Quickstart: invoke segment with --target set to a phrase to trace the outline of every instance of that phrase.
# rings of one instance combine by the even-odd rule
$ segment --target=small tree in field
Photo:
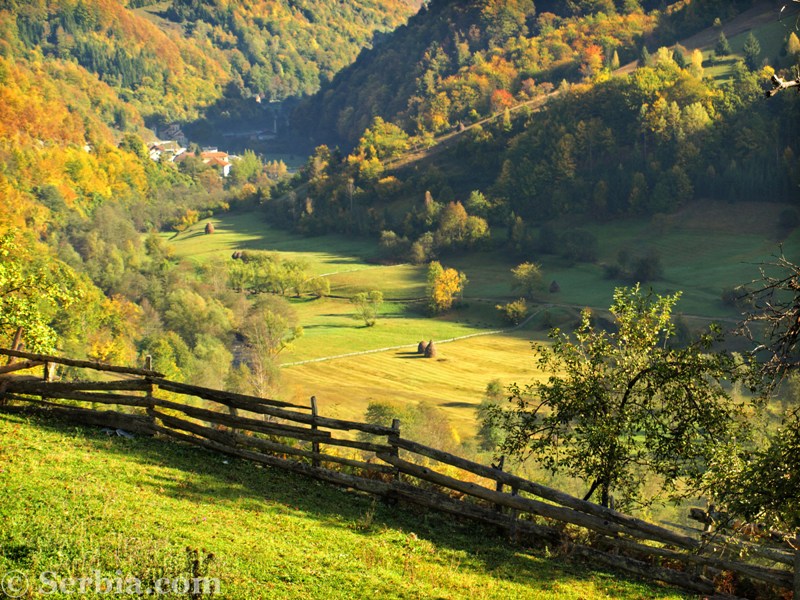
[[[532,299],[535,292],[543,286],[542,280],[541,265],[529,262],[525,262],[512,269],[513,280],[512,291],[521,291],[527,299]]]
[[[429,264],[427,276],[427,280],[428,284],[426,290],[428,303],[428,307],[431,313],[435,314],[447,311],[451,308],[457,295],[461,293],[467,282],[465,274],[452,268],[444,268],[438,261],[434,261]]]
[[[354,295],[350,300],[355,307],[356,312],[354,318],[363,320],[367,327],[375,326],[378,312],[383,303],[383,295],[381,291],[374,290],[369,292],[361,292]]]
[[[730,437],[732,429],[738,425],[736,409],[721,382],[735,373],[735,362],[727,354],[707,354],[715,335],[712,329],[693,345],[678,349],[668,345],[675,332],[670,313],[680,294],[665,297],[643,294],[638,287],[616,289],[611,311],[618,329],[612,333],[593,328],[589,311],[584,312],[581,324],[571,337],[555,328],[551,333],[552,347],[537,346],[541,369],[553,373],[546,382],[521,388],[515,385],[509,388],[515,407],[511,410],[494,409],[489,417],[508,433],[501,448],[504,453],[530,454],[553,472],[563,472],[582,479],[588,484],[587,500],[599,489],[601,504],[608,506],[612,492],[626,505],[641,501],[641,489],[646,479],[658,481],[663,489],[671,489],[678,480],[697,485],[718,443]]]

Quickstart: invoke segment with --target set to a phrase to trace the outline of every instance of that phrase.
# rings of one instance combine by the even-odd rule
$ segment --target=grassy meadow
[[[139,577],[145,590],[161,578],[190,577],[187,548],[213,554],[211,561],[201,561],[200,576],[219,579],[221,599],[396,598],[652,599],[676,599],[684,596],[667,588],[642,584],[582,566],[547,551],[511,546],[492,532],[436,514],[395,507],[276,470],[162,439],[109,437],[99,431],[2,414],[0,426],[0,575],[18,570],[34,584],[24,598],[38,597],[36,579],[44,572],[54,572],[53,579],[92,576],[96,569],[103,577]],[[89,584],[83,597],[107,597]]]
[[[716,57],[714,50],[719,34],[719,29],[711,28],[689,39],[687,45],[691,48],[698,47],[703,52],[705,75],[720,81],[730,79],[734,63],[738,60],[744,60],[744,43],[751,31],[761,46],[761,57],[773,65],[783,60],[781,53],[788,37],[794,29],[796,15],[787,14],[781,19],[780,4],[770,6],[766,3],[760,6],[755,6],[724,26],[731,49],[731,55],[723,57]]]
[[[370,401],[427,402],[443,409],[462,438],[474,434],[474,411],[489,381],[526,383],[545,375],[537,372],[530,340],[545,341],[549,326],[572,327],[582,306],[602,311],[610,305],[614,288],[626,282],[605,279],[602,264],[613,263],[622,248],[637,257],[655,248],[660,254],[665,276],[651,286],[660,294],[684,291],[677,308],[691,326],[700,326],[712,318],[731,325],[739,315],[720,301],[721,289],[749,282],[758,276],[758,264],[776,253],[780,241],[786,249],[800,247],[800,230],[783,240],[777,224],[782,205],[758,204],[708,203],[690,206],[675,214],[652,219],[631,219],[582,225],[599,239],[598,263],[573,263],[553,255],[528,258],[542,263],[545,285],[556,279],[562,291],[553,295],[543,290],[531,309],[538,314],[519,330],[495,333],[507,329],[493,306],[514,298],[510,269],[521,261],[509,259],[501,250],[442,259],[443,264],[463,270],[469,278],[461,308],[435,318],[427,317],[418,301],[425,294],[425,266],[376,264],[375,242],[335,235],[306,238],[270,227],[258,212],[235,212],[214,218],[215,234],[203,235],[204,221],[185,232],[168,238],[178,257],[201,262],[229,258],[234,250],[259,249],[307,262],[310,273],[329,278],[332,296],[324,299],[292,298],[292,303],[305,333],[282,356],[286,398],[302,401],[315,394],[325,414],[359,419]],[[368,328],[356,318],[348,298],[357,291],[379,289],[387,299],[376,325]],[[437,360],[425,360],[412,353],[418,341],[439,340]],[[441,341],[482,334],[446,343]]]

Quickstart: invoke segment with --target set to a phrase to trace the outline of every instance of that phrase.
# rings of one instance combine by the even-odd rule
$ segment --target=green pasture
[[[0,524],[0,575],[16,571],[31,583],[25,598],[39,597],[39,576],[49,571],[51,580],[87,577],[137,577],[145,591],[164,577],[180,582],[192,575],[189,550],[199,550],[202,557],[198,575],[219,580],[219,597],[232,600],[258,598],[295,599],[422,598],[628,599],[685,597],[669,588],[646,585],[579,564],[551,552],[510,545],[491,531],[444,516],[390,505],[280,471],[162,439],[109,437],[95,428],[79,428],[9,415],[0,415]],[[109,595],[89,583],[81,597],[98,598]],[[65,585],[65,591],[78,594],[78,585]]]
[[[214,258],[229,258],[236,250],[268,250],[286,258],[300,258],[308,263],[310,271],[316,275],[368,268],[367,262],[375,256],[375,245],[371,240],[350,238],[334,235],[303,237],[269,226],[261,212],[254,210],[225,213],[218,217],[203,220],[183,232],[176,234],[163,234],[165,239],[174,247],[178,258],[196,261],[201,263]],[[208,221],[213,223],[216,229],[213,235],[206,235],[203,230]]]
[[[430,402],[443,408],[460,434],[469,438],[474,432],[474,410],[489,380],[524,383],[538,376],[529,340],[544,341],[550,326],[572,327],[582,306],[602,311],[610,305],[614,288],[629,283],[605,278],[602,264],[615,262],[622,248],[635,257],[658,250],[664,270],[664,278],[651,284],[656,293],[684,292],[675,312],[684,314],[694,328],[713,318],[731,326],[740,315],[720,301],[721,289],[747,283],[759,276],[758,264],[777,254],[780,241],[789,256],[800,244],[800,230],[782,239],[777,223],[782,206],[762,203],[733,204],[708,202],[688,207],[673,215],[577,225],[593,233],[599,240],[598,263],[575,263],[550,255],[511,258],[501,250],[442,258],[444,264],[465,271],[469,280],[460,307],[436,318],[427,316],[419,299],[424,295],[426,267],[406,264],[385,266],[374,263],[375,244],[371,240],[332,235],[305,238],[271,227],[258,212],[224,214],[214,219],[216,233],[203,235],[204,221],[170,240],[178,257],[201,262],[215,258],[227,258],[236,249],[260,249],[307,262],[310,272],[330,278],[331,298],[290,298],[304,332],[282,355],[285,395],[302,401],[315,394],[327,413],[359,419],[370,401]],[[530,324],[512,333],[470,338],[440,345],[440,358],[431,362],[408,354],[421,339],[438,341],[506,329],[494,306],[514,298],[510,269],[523,260],[542,262],[545,287],[530,307],[539,314]],[[357,291],[379,289],[387,299],[373,328],[356,319],[348,298]],[[562,290],[552,295],[546,289],[554,279]],[[324,362],[293,364],[328,357],[339,357]],[[378,354],[341,356],[382,349]]]
[[[296,401],[307,403],[310,396],[315,394],[323,414],[348,419],[362,419],[369,403],[378,401],[405,404],[427,403],[441,409],[463,440],[475,434],[476,409],[489,382],[497,378],[505,385],[517,382],[524,384],[545,376],[537,370],[535,355],[531,347],[531,332],[523,330],[512,334],[480,336],[447,343],[437,343],[437,358],[425,358],[410,347],[283,368],[282,377],[289,397]]]
[[[728,38],[732,54],[724,57],[716,57],[714,50],[717,41],[716,36],[710,45],[701,48],[704,60],[705,74],[719,81],[729,79],[734,63],[738,60],[744,60],[743,46],[750,30]],[[788,37],[793,29],[794,20],[780,21],[777,18],[765,24],[759,24],[751,31],[758,40],[761,47],[761,57],[768,60],[770,65],[776,65],[776,60],[781,61],[780,54]]]

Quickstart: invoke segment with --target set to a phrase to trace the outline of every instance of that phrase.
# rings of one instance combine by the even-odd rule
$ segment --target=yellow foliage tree
[[[429,265],[427,279],[428,283],[427,288],[427,298],[429,310],[434,314],[444,312],[451,308],[457,295],[461,293],[468,281],[465,274],[452,268],[444,268],[439,261],[432,261]]]

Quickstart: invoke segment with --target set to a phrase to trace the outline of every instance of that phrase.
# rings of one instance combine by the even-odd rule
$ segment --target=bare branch
[[[768,98],[773,96],[783,90],[794,87],[800,87],[800,76],[799,76],[793,80],[785,80],[779,77],[774,73],[771,78],[771,82],[774,87],[770,90],[766,91],[766,95]]]

